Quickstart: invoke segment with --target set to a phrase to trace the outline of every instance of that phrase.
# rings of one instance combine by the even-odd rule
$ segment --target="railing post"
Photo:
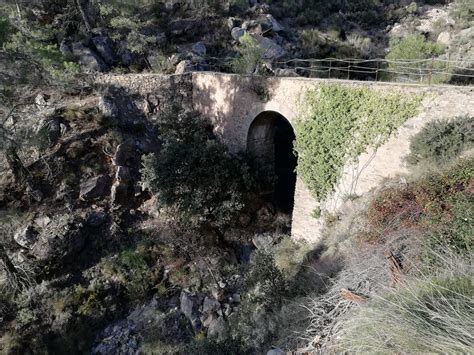
[[[432,81],[432,73],[434,65],[434,57],[431,58],[429,73],[429,77],[428,82],[429,80],[429,85],[431,85]]]
[[[379,65],[380,63],[377,61],[376,75],[375,80],[376,81],[378,81]]]
[[[348,62],[347,75],[347,80],[350,80],[350,67],[351,69],[350,61]]]
[[[332,61],[330,58],[329,65],[328,77],[330,80],[331,76],[332,62]]]

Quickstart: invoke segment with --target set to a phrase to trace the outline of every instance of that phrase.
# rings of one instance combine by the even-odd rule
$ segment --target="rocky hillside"
[[[471,2],[466,0],[446,1],[415,1],[377,2],[369,0],[345,1],[241,1],[237,0],[180,2],[176,1],[108,1],[82,0],[73,6],[66,1],[38,1],[3,5],[0,9],[4,14],[0,29],[0,45],[3,41],[8,52],[21,53],[53,72],[60,70],[61,76],[84,72],[110,71],[125,72],[150,71],[170,74],[198,70],[258,72],[281,75],[325,76],[329,75],[347,77],[347,72],[335,70],[328,74],[326,66],[347,67],[348,62],[308,62],[295,60],[334,58],[409,60],[437,59],[455,61],[455,68],[442,62],[437,70],[446,74],[445,82],[451,73],[470,74],[461,68],[470,69],[472,64],[472,18],[473,8]],[[376,67],[390,79],[396,79],[397,73],[410,71],[408,67],[382,62]],[[354,78],[375,79],[374,75],[362,75],[366,69],[375,67],[368,62],[360,64],[363,70],[355,71]],[[239,58],[243,58],[247,65],[235,65]],[[25,75],[14,71],[9,75]],[[459,75],[452,80],[462,81]]]
[[[470,1],[303,1],[177,1],[19,0],[0,3],[0,265],[0,352],[7,354],[139,354],[282,354],[287,351],[314,352],[413,352],[468,353],[474,348],[472,267],[473,235],[473,115],[432,122],[412,139],[407,163],[409,173],[385,182],[365,196],[347,195],[341,212],[321,211],[325,226],[323,240],[316,245],[297,243],[290,238],[291,214],[280,209],[271,196],[276,177],[257,170],[251,157],[231,155],[215,136],[209,122],[191,109],[189,70],[217,70],[250,74],[315,76],[301,60],[323,58],[388,58],[383,70],[407,69],[401,76],[384,76],[377,79],[424,81],[414,73],[421,69],[396,60],[456,60],[453,66],[433,62],[433,68],[444,74],[429,79],[445,83],[468,84],[472,61],[472,6]],[[99,73],[135,74],[158,73],[183,75],[153,75],[153,94],[138,84],[133,92],[107,82]],[[350,111],[342,99],[339,115]],[[347,78],[347,73],[334,71],[332,75]],[[374,79],[365,73],[358,79]]]

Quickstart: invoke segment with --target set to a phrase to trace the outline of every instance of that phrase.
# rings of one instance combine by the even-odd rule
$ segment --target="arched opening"
[[[293,148],[293,144],[295,136],[292,126],[285,117],[278,113],[273,111],[266,111],[259,114],[252,123],[249,129],[247,141],[247,151],[254,160],[255,168],[267,176],[273,181],[266,192],[266,196],[273,202],[278,210],[284,213],[291,214],[293,209],[296,178],[296,172],[297,158],[294,153]]]

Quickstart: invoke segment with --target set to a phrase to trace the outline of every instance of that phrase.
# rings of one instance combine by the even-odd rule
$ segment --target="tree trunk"
[[[0,245],[0,260],[3,264],[7,272],[9,278],[14,275],[18,275],[18,271],[8,256],[6,251],[3,245]]]
[[[16,183],[23,185],[27,182],[29,176],[29,172],[24,166],[17,152],[16,147],[11,146],[5,151],[7,162],[14,176]]]
[[[85,26],[87,31],[90,32],[92,28],[87,14],[82,3],[82,0],[76,0],[76,3],[78,8],[80,12]]]

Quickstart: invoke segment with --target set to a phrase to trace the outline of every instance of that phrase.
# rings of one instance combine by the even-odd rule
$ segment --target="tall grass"
[[[334,350],[339,351],[379,353],[472,353],[474,346],[474,287],[472,281],[472,261],[466,258],[461,258],[451,254],[445,255],[436,254],[440,267],[427,273],[420,272],[408,279],[395,289],[386,289],[372,297],[371,301],[361,307],[357,314],[346,322],[339,334],[339,339]]]

